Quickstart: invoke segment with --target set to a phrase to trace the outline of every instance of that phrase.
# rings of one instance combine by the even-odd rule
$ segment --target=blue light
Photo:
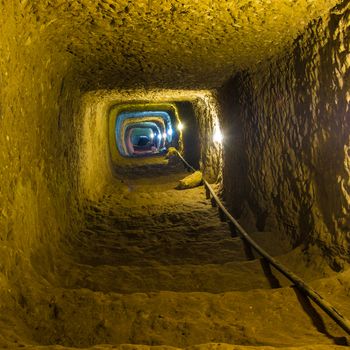
[[[115,137],[116,145],[118,149],[120,154],[124,156],[128,156],[127,152],[124,150],[125,146],[125,141],[121,137],[121,130],[122,126],[127,119],[131,120],[135,118],[138,118],[137,124],[141,124],[144,126],[151,123],[155,125],[159,124],[147,118],[158,118],[163,121],[165,130],[158,130],[158,133],[154,132],[154,138],[152,138],[152,133],[150,136],[151,139],[156,140],[160,145],[163,139],[171,144],[173,137],[173,131],[171,123],[171,119],[170,114],[166,111],[140,110],[138,111],[124,111],[118,114],[115,123]]]

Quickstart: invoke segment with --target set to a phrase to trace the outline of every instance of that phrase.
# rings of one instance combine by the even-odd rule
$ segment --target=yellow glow
[[[213,135],[213,141],[217,143],[222,143],[223,139],[223,136],[221,131],[219,127],[216,127]]]
[[[182,131],[184,127],[184,126],[180,121],[177,126],[177,129],[180,131]]]

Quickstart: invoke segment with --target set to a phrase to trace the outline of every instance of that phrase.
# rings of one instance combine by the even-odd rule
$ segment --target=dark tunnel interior
[[[200,169],[199,160],[200,162],[201,143],[198,123],[196,119],[195,110],[194,112],[193,105],[189,102],[178,102],[177,105],[178,110],[181,117],[183,128],[182,134],[183,150],[185,159],[196,169]]]
[[[73,0],[0,0],[0,259],[0,349],[239,350],[339,350],[350,346],[350,29],[350,0]],[[283,274],[242,235],[241,228],[269,256],[301,279],[301,285],[316,291],[315,299]],[[336,323],[316,301],[319,296],[340,317]]]

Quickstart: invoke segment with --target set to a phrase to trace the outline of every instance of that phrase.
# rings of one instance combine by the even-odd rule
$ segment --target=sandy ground
[[[62,242],[60,249],[54,252],[50,258],[50,267],[44,264],[40,253],[33,255],[32,262],[35,269],[17,282],[21,291],[17,296],[16,316],[11,308],[2,307],[1,314],[0,349],[20,347],[58,349],[79,348],[132,350],[181,349],[215,350],[266,349],[336,349],[346,344],[345,334],[316,307],[290,286],[286,280],[276,273],[272,275],[264,273],[259,259],[247,262],[240,239],[231,237],[227,223],[220,221],[216,209],[211,207],[202,187],[180,191],[175,189],[180,179],[188,175],[182,168],[159,162],[155,165],[148,164],[132,170],[125,169],[117,174],[124,185],[111,184],[106,190],[105,196],[98,202],[89,202],[86,206],[86,227],[79,233]],[[329,269],[316,250],[291,249],[285,241],[270,232],[255,232],[252,236],[271,253],[308,281],[346,314],[350,317],[350,272],[336,274]],[[123,345],[119,344],[145,344],[141,345]]]

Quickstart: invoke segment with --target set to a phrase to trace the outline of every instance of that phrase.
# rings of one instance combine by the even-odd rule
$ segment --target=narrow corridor
[[[342,350],[350,345],[350,0],[0,0],[0,349],[109,350]],[[186,163],[196,187],[182,185],[187,177]],[[248,240],[255,251],[249,253]]]

